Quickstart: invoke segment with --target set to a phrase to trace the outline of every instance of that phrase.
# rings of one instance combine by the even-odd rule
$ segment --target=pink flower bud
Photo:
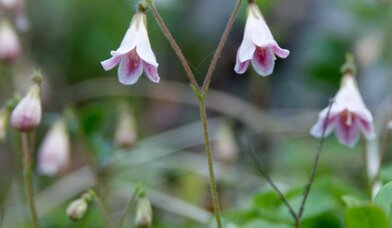
[[[46,136],[38,151],[38,171],[42,174],[50,176],[56,175],[60,170],[66,166],[69,160],[70,148],[69,138],[67,133],[65,124],[62,120],[58,120],[54,125]]]
[[[0,61],[7,62],[5,63],[10,63],[14,61],[20,56],[21,52],[21,47],[19,39],[15,31],[14,30],[7,21],[3,20],[1,21],[0,22]]]
[[[128,148],[132,146],[133,146],[137,139],[136,123],[132,112],[130,108],[128,107],[124,107],[120,115],[121,115],[115,132],[114,141],[117,147],[122,148]]]
[[[27,95],[21,100],[13,111],[11,117],[11,123],[14,128],[21,132],[27,132],[32,130],[36,128],[40,124],[41,118],[41,111],[40,90],[39,83],[35,83],[30,89]]]

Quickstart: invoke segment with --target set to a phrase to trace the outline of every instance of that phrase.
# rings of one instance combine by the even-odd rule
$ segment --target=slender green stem
[[[330,100],[328,109],[327,114],[323,123],[323,125],[321,137],[313,165],[310,177],[304,191],[304,195],[297,215],[297,219],[295,225],[296,228],[300,227],[299,226],[300,220],[303,214],[305,207],[306,202],[310,192],[315,177],[319,162],[321,153],[325,140],[325,138],[326,130],[328,126],[328,121],[332,107],[334,102],[334,98]]]
[[[127,203],[126,207],[124,208],[119,224],[119,226],[117,227],[122,228],[124,224],[124,223],[128,213],[129,213],[130,210],[133,203],[135,202],[137,194],[138,194],[138,189],[136,189],[133,193],[131,197]]]
[[[372,185],[370,177],[368,174],[369,172],[368,173],[369,168],[368,163],[368,153],[366,145],[366,141],[362,136],[360,139],[361,150],[362,150],[363,161],[365,169],[365,174],[366,186],[369,200],[373,199],[372,198]]]
[[[199,90],[199,86],[191,69],[186,59],[177,43],[171,34],[167,26],[163,20],[155,6],[149,0],[148,4],[149,3],[150,7],[155,18],[163,33],[169,42],[171,46],[175,52],[181,63],[192,85]]]
[[[210,182],[210,187],[212,196],[214,211],[215,216],[217,225],[218,228],[222,228],[220,213],[219,202],[218,198],[217,189],[214,173],[211,145],[210,145],[208,129],[207,117],[205,103],[204,98],[203,96],[199,96],[199,106],[202,123],[205,142],[205,152],[207,157],[208,163]]]
[[[220,40],[217,48],[212,59],[205,77],[203,85],[201,89],[201,94],[205,93],[208,89],[211,81],[212,76],[216,68],[217,63],[221,55],[223,49],[226,43],[228,37],[233,26],[236,17],[240,8],[242,1],[243,0],[238,0],[230,17],[223,34]]]
[[[28,137],[27,133],[22,133],[21,136],[22,143],[23,157],[23,166],[24,172],[23,174],[24,178],[25,190],[31,213],[33,222],[35,228],[39,228],[40,226],[36,210],[33,191],[31,176],[32,158],[32,154],[30,150],[29,149]]]
[[[94,197],[95,202],[96,200],[97,205],[104,217],[105,221],[107,227],[112,228],[114,227],[112,220],[109,213],[103,203],[102,200],[98,194],[93,190],[92,190]]]

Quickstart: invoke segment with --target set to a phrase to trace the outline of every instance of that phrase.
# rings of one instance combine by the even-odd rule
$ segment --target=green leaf
[[[345,220],[347,228],[388,228],[388,221],[384,211],[379,207],[375,205],[369,204],[367,205],[352,207],[347,208],[345,214]]]
[[[343,198],[342,199],[346,206],[349,207],[359,206],[364,204],[364,202],[350,195],[345,195],[341,197]]]
[[[373,201],[374,203],[384,209],[386,215],[390,215],[390,209],[392,201],[392,182],[389,182],[381,188],[375,197]]]

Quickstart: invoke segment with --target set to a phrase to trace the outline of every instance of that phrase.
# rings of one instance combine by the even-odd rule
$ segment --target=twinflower
[[[328,107],[320,112],[318,122],[311,128],[311,134],[316,137],[321,137],[325,127],[325,132],[324,136],[328,136],[334,130],[338,139],[341,143],[349,147],[354,147],[358,140],[361,132],[362,132],[366,139],[370,140],[375,137],[375,133],[372,114],[365,105],[357,87],[356,81],[354,77],[354,69],[347,69],[341,81],[341,86],[335,97],[334,102],[330,108]]]
[[[70,148],[69,138],[66,130],[66,126],[63,120],[58,120],[53,126],[48,133],[45,138],[38,151],[38,171],[42,174],[50,176],[56,175],[60,170],[66,166],[69,160]]]
[[[101,62],[104,69],[108,71],[118,65],[118,75],[120,83],[127,85],[135,84],[142,74],[144,69],[145,73],[150,80],[156,83],[158,83],[160,79],[157,69],[159,64],[157,62],[151,47],[146,27],[146,16],[143,7],[139,7],[139,11],[135,14],[125,35],[118,49],[114,51],[111,51],[111,58]]]
[[[235,72],[239,74],[245,73],[251,60],[253,67],[258,74],[262,76],[269,76],[273,71],[275,63],[276,55],[282,58],[286,58],[290,53],[288,50],[280,48],[276,41],[274,39],[269,28],[266,23],[258,7],[254,2],[249,2],[248,14],[243,39],[241,44],[238,50],[235,68]]]

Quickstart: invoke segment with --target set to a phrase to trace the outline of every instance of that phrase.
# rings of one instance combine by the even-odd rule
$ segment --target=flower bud
[[[38,151],[38,169],[40,173],[45,175],[52,176],[57,174],[60,170],[66,166],[69,160],[70,149],[69,142],[69,138],[67,133],[65,124],[63,120],[58,120],[51,129],[45,138]]]
[[[27,132],[32,130],[40,124],[41,120],[41,110],[40,89],[40,85],[41,79],[38,79],[42,76],[38,76],[32,80],[35,83],[31,86],[30,90],[26,96],[22,98],[22,99],[15,108],[11,116],[11,123],[14,128],[19,131],[23,132]]]
[[[19,39],[16,33],[9,23],[5,20],[1,20],[0,23],[0,61],[8,63],[10,63],[14,61],[20,56],[21,52],[21,47]]]
[[[115,131],[114,141],[117,147],[122,148],[128,148],[132,146],[133,146],[137,139],[137,134],[135,120],[133,114],[131,110],[128,106],[125,106],[121,112],[119,121],[117,127]]]
[[[233,131],[232,130],[228,123],[222,123],[218,128],[216,134],[217,140],[215,146],[215,152],[218,159],[223,162],[227,164],[229,164],[233,163],[237,159],[238,153],[238,146],[237,146]]]
[[[136,216],[135,223],[137,227],[142,228],[146,228],[151,227],[153,215],[153,213],[150,201],[148,199],[145,195],[144,193],[143,193],[138,200],[136,208]]]
[[[81,219],[84,215],[88,208],[88,203],[82,198],[78,199],[77,199],[70,203],[70,204],[67,208],[66,213],[67,211],[67,216],[72,220],[77,220]]]

